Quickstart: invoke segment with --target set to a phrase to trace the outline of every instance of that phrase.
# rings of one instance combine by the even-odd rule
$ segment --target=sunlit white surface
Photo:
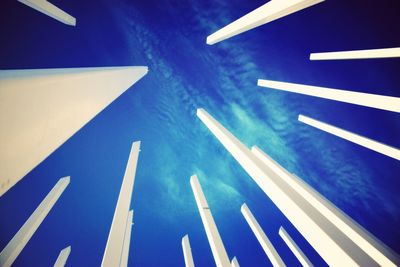
[[[71,246],[69,246],[61,250],[61,251],[54,265],[54,267],[63,267],[65,266],[71,251]]]
[[[232,261],[231,259],[231,267],[240,267],[239,263],[236,257],[233,257]]]
[[[124,267],[128,266],[129,252],[130,247],[131,233],[133,222],[133,210],[130,210],[127,218],[125,231],[124,238],[123,248],[121,258],[120,267]]]
[[[147,67],[111,67],[109,68],[83,68],[61,69],[11,70],[0,70],[0,196],[1,196],[93,118],[130,87],[147,73]]]
[[[310,261],[305,255],[302,250],[301,250],[290,236],[285,230],[283,227],[280,227],[279,232],[279,234],[286,244],[290,249],[299,261],[303,267],[312,267],[313,265]]]
[[[186,267],[193,267],[195,266],[194,263],[191,248],[190,244],[189,237],[190,236],[186,235],[182,238],[182,247],[184,256],[185,266]]]
[[[310,53],[310,60],[331,60],[354,59],[361,59],[384,58],[389,58],[400,57],[400,48],[385,48],[383,49],[374,49],[364,50],[342,51],[332,52]]]

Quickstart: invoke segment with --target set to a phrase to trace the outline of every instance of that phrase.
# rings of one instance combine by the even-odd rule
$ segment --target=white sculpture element
[[[343,51],[333,52],[311,53],[310,56],[310,60],[338,60],[357,59],[361,59],[384,58],[391,58],[400,57],[400,48],[385,48],[383,49],[373,49],[365,50]]]
[[[132,222],[133,213],[129,212],[137,165],[140,148],[140,141],[133,143],[131,149],[123,180],[116,207],[104,254],[101,266],[106,267],[127,266],[125,265],[121,265],[127,263],[127,258],[123,261],[123,255],[128,255],[129,243],[126,239],[130,238],[130,230],[127,224]],[[127,247],[124,247],[126,243]]]
[[[189,238],[188,234],[187,236],[186,234],[182,239],[182,247],[184,256],[185,266],[186,267],[195,267],[192,255],[192,253]]]
[[[236,257],[233,257],[232,261],[231,259],[231,267],[240,267],[239,263]]]
[[[398,160],[400,160],[400,150],[396,148],[392,147],[376,141],[353,133],[339,128],[302,115],[299,115],[298,120],[306,124],[339,137],[359,145],[375,151]]]
[[[147,67],[111,67],[109,68],[42,69],[34,70],[0,70],[0,77],[0,197],[8,190],[72,136],[94,117],[148,72]]]
[[[133,223],[133,210],[130,210],[127,218],[125,231],[124,238],[123,248],[122,252],[121,259],[120,267],[126,267],[128,266],[129,252],[131,236],[131,232]]]
[[[268,258],[271,262],[274,267],[282,267],[286,266],[283,261],[266,235],[259,224],[250,210],[246,204],[242,204],[241,211],[243,215],[257,239],[262,247]]]
[[[383,110],[391,111],[396,112],[400,112],[400,98],[373,94],[350,91],[313,86],[290,83],[275,81],[258,79],[258,86],[295,93],[317,97],[327,99],[363,106],[375,108]]]
[[[323,0],[272,0],[233,22],[207,37],[207,44],[211,45],[219,42],[259,26],[265,24],[301,10],[322,2]]]
[[[206,233],[212,252],[217,267],[230,267],[231,265],[223,243],[216,225],[209,207],[203,192],[200,184],[196,175],[190,177],[190,182],[200,214]]]
[[[288,183],[288,178],[283,178],[272,168],[262,162],[245,146],[216,120],[203,109],[197,109],[197,115],[202,121],[267,195],[305,238],[329,265],[342,266],[396,266],[399,261],[397,255],[378,241],[371,235],[362,236],[362,234],[360,239],[365,238],[364,244],[361,244],[356,241],[323,214],[298,191],[294,190],[292,184]],[[355,232],[365,234],[358,226],[352,225],[356,228]]]
[[[71,246],[69,246],[61,250],[61,251],[54,265],[54,267],[63,267],[65,266],[71,251]]]
[[[302,250],[301,250],[290,236],[285,230],[283,227],[280,227],[279,232],[279,234],[286,244],[296,257],[298,259],[302,266],[307,267],[313,267],[313,265],[310,261],[305,255]]]
[[[5,267],[11,266],[20,253],[29,241],[50,211],[61,195],[70,182],[70,177],[65,177],[60,179],[35,210],[32,214],[19,230],[0,253],[0,266]]]
[[[34,9],[55,19],[65,24],[72,26],[76,26],[76,19],[70,15],[54,5],[45,0],[17,0],[20,2]]]

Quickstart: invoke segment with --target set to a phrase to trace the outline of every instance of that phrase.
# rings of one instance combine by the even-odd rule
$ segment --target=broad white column
[[[35,210],[32,214],[6,246],[0,253],[0,266],[5,267],[11,266],[15,260],[34,234],[50,211],[66,188],[70,182],[70,177],[65,177],[60,179]]]
[[[400,112],[400,98],[396,97],[387,96],[365,93],[350,91],[329,88],[291,83],[258,79],[258,86],[295,93],[317,97],[347,103],[368,107],[384,110],[395,112]]]
[[[252,29],[259,26],[278,19],[321,2],[325,0],[284,0],[286,1],[278,0],[272,0],[258,8],[233,22],[207,37],[207,44],[211,45],[219,42],[241,33]]]
[[[45,0],[17,0],[20,2],[38,11],[59,21],[65,24],[72,26],[76,26],[76,20],[75,18],[59,8],[49,2]]]
[[[65,266],[71,251],[71,246],[69,246],[61,250],[61,251],[54,265],[54,267],[63,267]]]
[[[127,218],[125,231],[124,238],[123,248],[122,252],[121,259],[120,267],[126,267],[128,264],[129,252],[131,236],[131,232],[133,223],[133,210],[130,210]]]
[[[271,262],[273,266],[278,267],[282,267],[286,266],[274,247],[259,224],[250,210],[246,204],[242,204],[241,211],[243,215],[257,239],[262,247],[268,258]]]
[[[395,159],[400,160],[400,150],[396,148],[392,147],[376,141],[342,129],[319,121],[305,116],[303,115],[299,115],[298,120],[308,125],[316,128],[331,134],[349,141],[372,150],[387,156]]]
[[[384,257],[375,259],[374,255],[369,255],[365,248],[360,248],[359,244],[355,242],[322,214],[289,184],[266,165],[257,158],[253,153],[228,131],[217,121],[203,109],[197,109],[197,115],[209,129],[260,187],[305,238],[329,265],[342,266],[375,266],[379,265],[390,266],[395,266],[399,258],[394,258],[388,253],[389,249],[381,251],[379,246],[375,248]],[[377,244],[371,244],[372,247]]]
[[[310,60],[336,60],[357,59],[361,59],[384,58],[389,58],[400,57],[400,48],[385,48],[383,49],[374,49],[364,50],[342,51],[333,52],[311,53],[310,56]]]
[[[192,255],[192,253],[189,238],[188,234],[187,236],[186,234],[182,239],[182,247],[184,256],[185,266],[188,267],[195,267]]]
[[[300,262],[302,266],[307,267],[312,267],[313,265],[310,261],[305,255],[302,250],[301,250],[290,236],[285,230],[283,227],[280,227],[279,232],[279,234],[289,248],[296,257]]]
[[[0,197],[8,190],[59,147],[106,107],[147,73],[147,67],[111,67],[109,68],[82,68],[60,69],[12,70],[0,70]]]
[[[137,164],[140,148],[140,141],[133,143],[131,149],[121,188],[116,207],[104,254],[101,266],[106,267],[111,267],[122,266],[122,257],[124,249],[124,244],[127,226],[127,221],[129,221],[129,212],[136,171]]]
[[[204,227],[213,255],[217,267],[230,267],[230,261],[216,225],[209,207],[203,192],[200,184],[196,175],[190,177],[190,182],[195,198]]]
[[[240,267],[239,263],[235,255],[231,261],[231,267]]]

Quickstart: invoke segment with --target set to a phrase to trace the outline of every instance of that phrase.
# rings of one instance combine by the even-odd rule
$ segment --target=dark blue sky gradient
[[[77,28],[64,25],[13,0],[2,0],[0,12],[0,69],[91,67],[131,65],[147,65],[149,73],[76,134],[0,199],[0,250],[4,247],[54,185],[59,178],[70,174],[71,183],[16,261],[14,266],[52,266],[60,250],[69,245],[73,246],[68,266],[96,266],[100,265],[131,145],[137,139],[142,141],[132,202],[134,214],[129,266],[184,266],[180,238],[189,233],[195,263],[199,266],[213,266],[213,259],[189,183],[189,176],[197,172],[230,258],[236,255],[241,266],[269,266],[269,262],[240,212],[241,203],[246,202],[289,267],[299,264],[277,234],[282,224],[317,266],[323,266],[323,261],[291,224],[194,115],[197,108],[203,107],[249,147],[256,144],[289,170],[297,174],[395,251],[400,253],[400,235],[399,162],[297,122],[299,113],[318,119],[396,147],[400,147],[400,116],[394,113],[256,87],[257,78],[262,78],[330,87],[400,97],[400,59],[335,61],[308,61],[309,52],[395,47],[400,46],[400,3],[396,0],[330,0],[212,46],[205,45],[207,35],[261,5],[265,1],[194,1],[147,0],[143,1],[99,1],[57,0],[51,1],[77,18]]]

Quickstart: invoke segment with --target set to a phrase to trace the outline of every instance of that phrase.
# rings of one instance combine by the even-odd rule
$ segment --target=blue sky
[[[195,262],[200,266],[213,266],[213,261],[189,183],[189,176],[197,172],[230,257],[237,256],[242,266],[268,266],[268,261],[240,212],[241,203],[246,202],[289,266],[299,264],[277,234],[282,224],[310,257],[319,265],[323,264],[319,256],[195,116],[196,108],[203,107],[248,146],[257,145],[289,170],[297,174],[380,239],[396,251],[400,252],[400,235],[396,229],[400,222],[399,182],[400,166],[396,161],[299,123],[296,116],[301,113],[400,148],[400,118],[397,114],[256,87],[257,78],[264,78],[396,96],[400,95],[399,59],[323,62],[309,62],[309,52],[398,46],[400,42],[399,30],[394,27],[400,23],[397,12],[399,5],[395,0],[373,1],[328,1],[213,46],[205,45],[205,37],[222,26],[261,5],[263,1],[164,1],[99,1],[94,2],[68,1],[52,1],[77,18],[77,28],[67,27],[13,1],[6,1],[6,11],[0,18],[3,41],[0,45],[0,64],[1,69],[18,68],[90,67],[100,66],[149,65],[149,73],[74,136],[0,199],[0,214],[6,214],[0,226],[0,249],[5,245],[60,177],[71,174],[71,184],[17,260],[16,266],[46,266],[52,264],[63,247],[71,244],[72,252],[69,260],[70,266],[96,266],[100,264],[130,148],[132,141],[141,140],[142,144],[132,202],[135,212],[129,266],[184,266],[180,242],[183,235],[189,234]]]

